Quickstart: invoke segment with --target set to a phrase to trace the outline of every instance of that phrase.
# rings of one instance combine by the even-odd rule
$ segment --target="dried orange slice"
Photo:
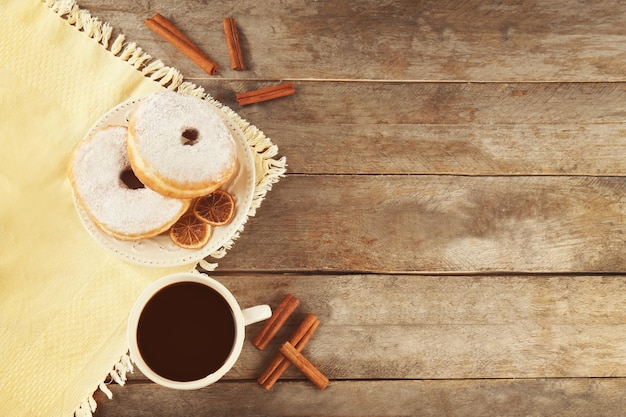
[[[183,248],[190,249],[197,249],[203,247],[208,241],[212,232],[212,226],[196,217],[193,211],[188,211],[170,228],[169,235],[172,241],[177,245]]]
[[[214,226],[218,226],[228,224],[233,218],[235,210],[235,203],[231,194],[223,190],[217,190],[210,194],[199,198],[198,197],[193,206],[193,211],[198,218]]]

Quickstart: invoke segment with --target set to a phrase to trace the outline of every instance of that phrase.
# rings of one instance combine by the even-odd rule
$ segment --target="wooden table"
[[[248,341],[236,367],[218,384],[198,391],[177,391],[157,386],[136,372],[124,388],[111,383],[112,401],[99,392],[97,416],[351,416],[355,415],[416,416],[614,416],[626,414],[626,82],[626,3],[619,1],[329,1],[85,0],[79,3],[150,53],[175,68],[269,135],[288,160],[288,173],[271,192],[213,275],[232,290],[244,306],[265,302],[275,307],[288,292],[297,296],[302,304],[269,347],[260,353]],[[255,380],[307,312],[317,315],[322,323],[303,353],[332,380],[328,388],[321,392],[292,367],[269,393]],[[143,20],[159,12],[172,20],[223,67],[217,76],[210,76],[144,26]],[[295,82],[296,96],[244,107],[237,105],[235,93],[278,84],[287,80]],[[247,71],[230,70],[221,19],[229,16],[237,19]],[[256,324],[248,329],[249,340],[261,327]]]

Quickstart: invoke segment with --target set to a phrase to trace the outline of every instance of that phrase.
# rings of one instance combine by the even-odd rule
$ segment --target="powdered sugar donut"
[[[110,126],[96,132],[76,148],[69,163],[68,176],[74,191],[75,198],[94,223],[104,232],[120,240],[135,240],[154,236],[167,230],[189,207],[191,201],[165,197],[144,186],[133,177],[126,151],[127,129],[122,126]]]
[[[129,159],[136,175],[146,186],[164,195],[179,198],[191,198],[209,194],[229,180],[237,170],[236,145],[230,131],[216,110],[205,101],[201,99],[173,92],[154,93],[143,101],[129,120],[127,148]]]

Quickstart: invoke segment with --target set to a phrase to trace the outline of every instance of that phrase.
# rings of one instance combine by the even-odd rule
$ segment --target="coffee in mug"
[[[156,281],[146,289],[138,299],[129,318],[128,335],[131,358],[148,378],[164,386],[181,389],[196,389],[210,384],[221,378],[234,364],[242,349],[246,325],[270,318],[271,312],[269,306],[264,305],[241,310],[233,295],[219,282],[202,274],[194,273],[183,273],[168,276]]]

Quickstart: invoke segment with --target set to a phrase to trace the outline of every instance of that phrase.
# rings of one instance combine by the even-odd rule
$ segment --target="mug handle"
[[[245,326],[259,322],[270,318],[272,314],[271,308],[267,305],[259,305],[244,309],[242,311],[244,319],[244,324]]]

